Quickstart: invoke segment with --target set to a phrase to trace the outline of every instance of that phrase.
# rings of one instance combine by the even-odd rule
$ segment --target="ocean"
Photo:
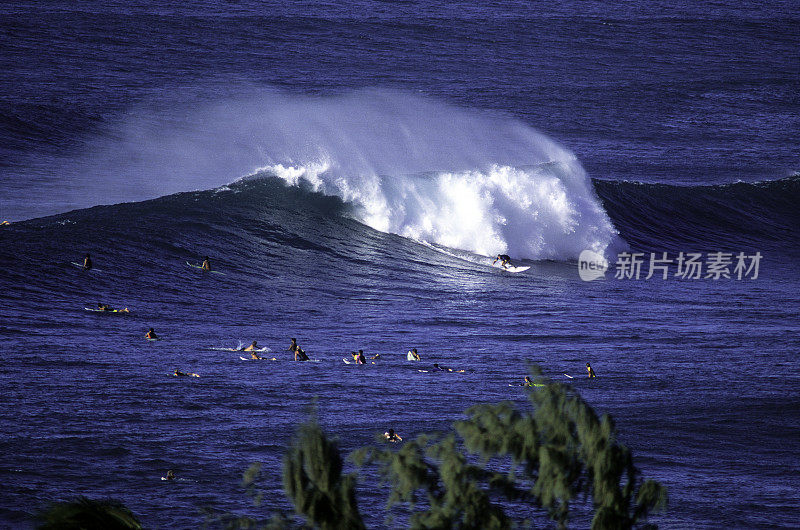
[[[573,385],[596,411],[611,414],[641,473],[668,487],[669,506],[649,519],[663,528],[792,528],[800,525],[800,300],[800,171],[799,148],[800,12],[795,2],[770,1],[756,4],[571,1],[549,6],[526,2],[326,2],[258,3],[245,0],[225,3],[21,2],[0,4],[0,223],[0,322],[0,527],[33,528],[32,515],[49,501],[80,495],[121,499],[150,528],[197,528],[206,508],[257,517],[291,507],[280,486],[281,458],[314,400],[322,425],[347,454],[391,427],[407,439],[424,432],[445,431],[472,404],[510,400],[523,407],[526,394],[516,385],[535,362],[554,380]],[[374,469],[359,477],[358,502],[369,528],[388,527]],[[252,462],[263,462],[265,507],[255,508],[239,482]],[[244,362],[233,349],[256,339],[277,362]],[[610,265],[602,279],[582,280],[586,249]],[[515,275],[490,266],[500,252],[530,269]],[[341,359],[359,348],[382,359],[367,366],[345,365]],[[318,363],[289,363],[292,336]],[[88,312],[100,302],[131,309],[126,315]],[[426,372],[434,362],[467,371],[459,374]],[[73,265],[89,252],[96,270],[86,272]],[[207,255],[218,275],[193,269]],[[404,353],[415,346],[423,361],[407,363]],[[200,374],[199,378],[171,377],[175,369]],[[152,326],[161,341],[143,339]],[[160,480],[172,468],[180,481]],[[590,361],[599,378],[584,377]],[[574,528],[588,524],[579,511]]]

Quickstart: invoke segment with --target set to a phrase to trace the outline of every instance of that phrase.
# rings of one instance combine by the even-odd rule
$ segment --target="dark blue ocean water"
[[[800,375],[799,156],[800,14],[794,1],[734,7],[720,3],[569,2],[558,5],[389,2],[262,4],[239,2],[152,7],[149,3],[33,2],[0,5],[0,220],[13,221],[0,229],[0,526],[30,528],[30,514],[49,500],[79,494],[120,499],[153,528],[195,528],[203,522],[202,506],[258,516],[238,482],[249,463],[264,462],[268,509],[289,509],[280,484],[280,460],[293,431],[315,396],[328,434],[339,437],[344,453],[369,443],[390,426],[406,437],[447,427],[472,403],[525,399],[516,386],[531,361],[557,380],[573,384],[597,411],[611,413],[644,474],[668,486],[671,505],[652,520],[665,528],[796,527],[800,519]],[[583,248],[601,252],[613,262],[621,251],[728,253],[762,254],[758,277],[686,280],[677,277],[630,280],[607,273],[605,281],[581,282],[576,261]],[[358,497],[370,528],[383,526],[383,503],[366,473]],[[281,362],[243,362],[236,352],[210,350],[256,339]],[[487,267],[500,251],[532,268],[516,275]],[[340,358],[356,348],[384,356],[376,366],[347,366]],[[318,363],[289,363],[288,338],[295,337]],[[102,302],[132,309],[130,315],[96,314],[82,309]],[[464,374],[421,373],[434,362],[469,370]],[[206,255],[223,276],[186,267]],[[89,251],[99,272],[84,272],[71,265]],[[600,376],[591,382],[581,377],[588,360]],[[419,348],[422,364],[404,361],[409,348]],[[200,374],[200,378],[169,377],[175,368]],[[158,343],[143,340],[149,326],[163,337]],[[183,480],[173,483],[159,480],[170,468]]]

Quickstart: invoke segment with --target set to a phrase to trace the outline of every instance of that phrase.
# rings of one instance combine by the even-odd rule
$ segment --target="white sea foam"
[[[413,175],[375,175],[351,179],[337,173],[328,162],[297,167],[278,165],[260,168],[257,174],[278,176],[294,186],[304,180],[318,191],[340,197],[356,206],[356,215],[364,223],[378,230],[488,256],[504,253],[531,259],[573,259],[586,248],[602,253],[613,241],[616,232],[600,206],[582,169],[574,160],[523,167],[493,165],[484,170],[430,173]]]

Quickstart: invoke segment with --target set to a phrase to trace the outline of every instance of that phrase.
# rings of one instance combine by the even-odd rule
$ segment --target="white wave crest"
[[[430,174],[399,176],[372,175],[368,178],[349,179],[338,174],[328,162],[299,167],[278,165],[259,168],[256,174],[280,177],[293,186],[305,181],[317,191],[337,196],[355,205],[357,218],[372,228],[414,239],[490,256],[502,253],[529,259],[573,259],[586,248],[602,253],[611,243],[617,233],[599,204],[581,167],[574,160],[524,167],[493,165],[483,171],[438,172]]]

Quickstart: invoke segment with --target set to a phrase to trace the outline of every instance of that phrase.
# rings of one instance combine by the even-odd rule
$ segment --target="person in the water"
[[[119,310],[113,308],[107,304],[99,303],[98,304],[98,310],[108,312],[128,313],[130,312],[128,308],[119,309]]]
[[[384,438],[389,442],[398,442],[402,441],[402,437],[400,437],[391,427],[388,431],[383,434]]]
[[[253,351],[259,348],[257,346],[257,341],[253,340],[251,344],[243,349],[243,351]]]
[[[533,382],[530,377],[531,376],[525,376],[523,386],[528,387],[529,387],[533,386]]]
[[[355,358],[357,364],[366,364],[366,359],[363,350],[359,350],[357,354],[353,357]]]
[[[297,344],[297,338],[291,338],[291,343],[289,347],[289,351],[294,352],[294,361],[308,361],[309,358],[305,351]]]
[[[461,370],[457,370],[439,365],[438,363],[434,363],[433,367],[437,370],[441,371],[450,372],[464,373],[466,371],[462,369]]]
[[[592,367],[591,367],[589,362],[587,362],[586,365],[587,370],[588,378],[595,378],[597,377]]]
[[[145,336],[146,339],[155,340],[159,338],[154,331],[154,328],[151,327]]]
[[[507,255],[505,254],[501,254],[496,257],[492,264],[496,263],[499,259],[501,261],[501,265],[504,269],[508,267],[509,266],[513,266],[511,262],[511,258]]]
[[[410,361],[420,361],[421,359],[418,353],[416,348],[412,348],[407,354],[407,360]]]
[[[168,471],[165,478],[168,481],[175,480],[175,478],[176,478],[174,473],[173,470],[168,470]]]
[[[189,372],[184,372],[180,371],[176,368],[173,375],[177,377],[200,377],[198,374]]]
[[[88,252],[85,256],[83,263],[83,269],[86,270],[91,270],[93,265],[92,266],[92,261]]]
[[[201,267],[203,270],[210,271],[211,269],[209,258],[210,257],[206,256],[203,261]]]

